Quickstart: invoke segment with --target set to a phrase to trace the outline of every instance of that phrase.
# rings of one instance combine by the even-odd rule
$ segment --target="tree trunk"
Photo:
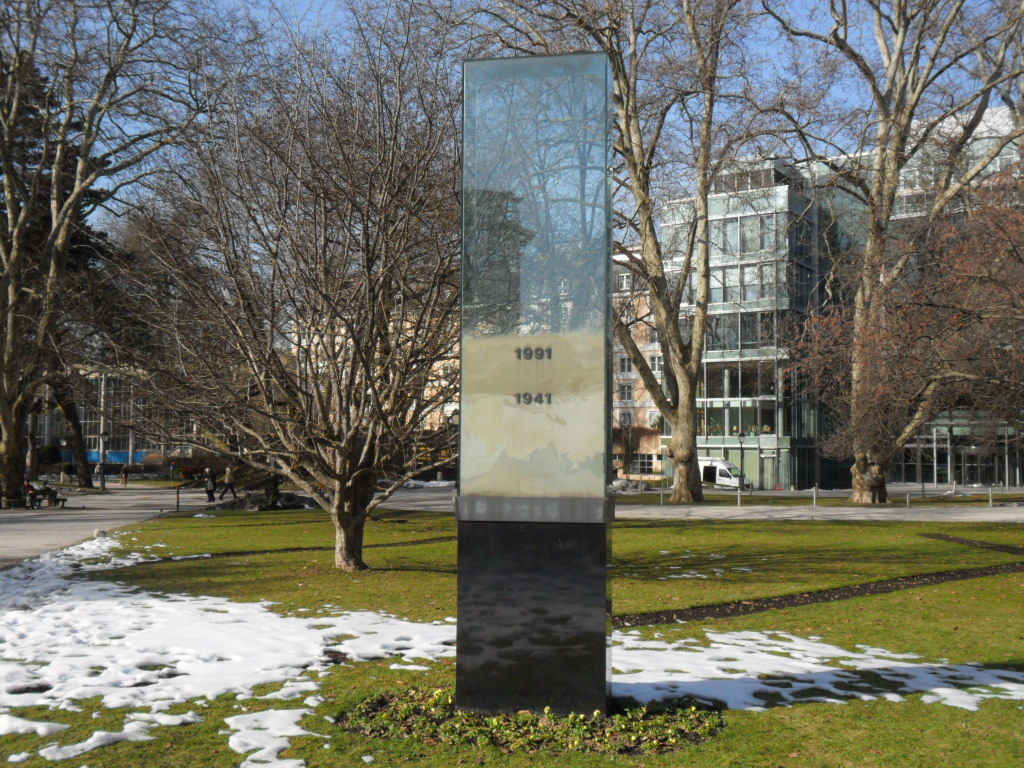
[[[79,487],[86,488],[93,488],[92,475],[89,465],[83,432],[77,409],[77,404],[73,397],[70,387],[55,380],[52,386],[55,399],[62,412],[66,427],[68,444],[71,450],[78,480]]]
[[[888,502],[885,476],[886,465],[878,461],[873,461],[864,453],[858,453],[851,468],[853,493],[849,499],[849,503],[866,505]]]
[[[25,476],[25,457],[22,443],[23,437],[20,429],[10,430],[5,429],[0,437],[0,486],[8,506],[18,506],[23,495]]]
[[[695,503],[704,501],[703,488],[697,460],[695,408],[681,407],[673,412],[672,435],[668,452],[674,463],[674,485],[671,501],[675,503]]]
[[[368,568],[362,557],[364,528],[367,517],[367,509],[373,498],[374,490],[374,474],[366,472],[353,477],[341,493],[336,494],[331,515],[336,530],[335,545],[335,567],[341,570],[350,571],[364,570]]]
[[[350,572],[364,570],[368,568],[362,558],[363,534],[365,523],[365,518],[357,523],[345,525],[336,520],[335,563],[336,568]]]

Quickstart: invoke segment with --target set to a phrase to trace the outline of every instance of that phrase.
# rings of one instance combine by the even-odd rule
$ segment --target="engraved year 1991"
[[[517,347],[515,350],[517,360],[548,360],[552,359],[552,347]]]

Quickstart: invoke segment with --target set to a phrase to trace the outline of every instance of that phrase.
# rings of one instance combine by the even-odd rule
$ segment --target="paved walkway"
[[[851,506],[814,506],[812,492],[786,493],[787,498],[797,495],[806,498],[806,503],[798,505],[766,505],[762,504],[720,505],[642,505],[619,502],[616,506],[615,515],[616,520],[643,519],[690,520],[785,520],[789,519],[972,522],[1024,522],[1024,505],[1002,502],[999,490],[993,493],[993,506],[958,506],[945,501],[942,505],[905,507],[902,503],[907,492],[914,499],[920,498],[920,485],[891,484],[889,490],[894,503],[884,506],[855,507]],[[434,511],[452,511],[452,487],[401,489],[384,504],[387,508]],[[845,497],[849,491],[820,492],[820,496]],[[939,496],[944,490],[928,486],[925,494]],[[972,493],[986,493],[987,489],[966,489]]]
[[[175,509],[176,493],[174,488],[155,488],[129,483],[128,488],[121,488],[116,481],[108,484],[108,493],[60,493],[69,497],[65,508],[55,508],[0,510],[0,569],[12,566],[23,560],[76,543],[92,536],[97,529],[108,530],[150,518]],[[186,489],[181,492],[181,509],[198,509],[206,506],[205,491]]]

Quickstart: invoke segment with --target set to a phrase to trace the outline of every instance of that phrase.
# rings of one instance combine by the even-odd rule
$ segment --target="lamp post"
[[[100,454],[99,463],[100,471],[99,486],[101,492],[105,492],[106,488],[105,476],[106,450],[106,440],[109,436],[109,432],[105,429],[99,434],[100,446]]]
[[[740,492],[742,492],[745,478],[744,463],[744,441],[745,437],[742,431],[740,431],[737,437],[739,443],[740,453],[740,476],[738,479],[737,478]]]
[[[61,464],[60,471],[60,483],[65,484],[69,481],[65,470],[66,459],[65,461],[65,453],[67,452],[69,445],[69,440],[65,437],[60,440],[61,449],[60,460]]]

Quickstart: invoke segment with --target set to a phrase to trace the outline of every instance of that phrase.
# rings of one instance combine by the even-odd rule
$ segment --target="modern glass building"
[[[741,467],[757,489],[807,488],[816,484],[837,488],[849,483],[848,468],[820,457],[815,447],[818,425],[818,403],[801,392],[790,365],[786,342],[811,307],[820,301],[819,288],[828,238],[832,247],[842,247],[839,230],[828,209],[816,199],[814,185],[798,168],[780,159],[745,163],[718,179],[710,203],[710,317],[697,402],[700,416],[699,455],[724,458]],[[629,421],[647,426],[662,425],[653,403],[647,396],[637,375],[632,377],[628,358],[620,350],[613,396],[617,425]],[[680,200],[665,205],[661,231],[671,265],[680,240],[686,237],[693,217],[691,200]],[[655,372],[661,369],[661,352],[653,329],[644,329],[638,339]],[[641,450],[632,471],[670,472],[660,455]],[[692,283],[684,290],[683,323],[695,297]],[[616,285],[624,293],[632,286],[625,270]]]
[[[822,301],[821,285],[833,255],[859,248],[866,225],[861,204],[825,183],[827,170],[777,159],[745,161],[717,180],[709,204],[710,276],[709,321],[698,401],[701,421],[699,455],[722,457],[741,467],[757,489],[842,488],[850,487],[849,462],[822,457],[816,448],[821,407],[798,381],[790,363],[787,339],[794,339],[809,310]],[[1024,474],[1020,429],[981,412],[964,410],[944,413],[929,423],[889,466],[889,481],[973,485],[1021,485]],[[620,427],[618,453],[621,461],[622,426],[661,429],[661,419],[624,351],[618,348],[613,365],[615,384],[613,391],[614,423]],[[933,198],[928,189],[941,168],[940,159],[922,153],[905,171],[893,218],[911,223]],[[694,219],[693,202],[685,199],[665,204],[661,224],[666,256],[670,266]],[[631,467],[634,473],[670,474],[658,438],[645,433]],[[994,108],[972,146],[979,158],[993,147],[994,136],[1004,129],[1000,110]],[[661,351],[654,331],[639,321],[635,336],[656,374],[661,370]],[[984,184],[1021,162],[1020,146],[1010,145],[988,166]],[[616,279],[617,299],[627,301],[634,286],[630,274],[621,265]],[[692,284],[684,291],[683,322],[694,295]],[[633,299],[642,304],[641,290]]]

